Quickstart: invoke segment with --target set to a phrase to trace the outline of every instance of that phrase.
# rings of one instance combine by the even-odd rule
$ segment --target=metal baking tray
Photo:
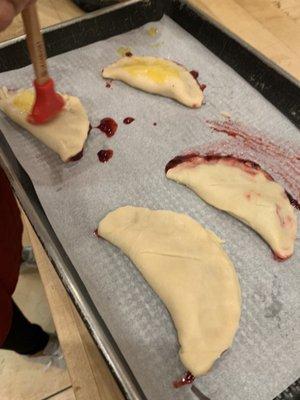
[[[241,40],[225,30],[214,21],[180,1],[143,0],[129,0],[53,27],[44,30],[49,57],[96,42],[141,26],[148,22],[158,20],[166,13],[176,22],[195,37],[245,79],[283,114],[298,127],[300,126],[300,93],[299,82],[276,66]],[[147,398],[143,392],[93,303],[84,285],[53,230],[36,194],[30,179],[17,160],[5,139],[1,133],[0,138],[0,164],[5,170],[19,200],[23,207],[55,268],[101,352],[103,353],[124,394],[128,399],[141,400]],[[5,42],[0,45],[0,72],[6,71],[30,64],[24,38],[22,37]],[[276,400],[292,399],[296,400],[300,393],[300,380],[279,396]]]

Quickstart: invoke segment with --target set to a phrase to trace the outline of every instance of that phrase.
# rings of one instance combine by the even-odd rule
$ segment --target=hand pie
[[[170,161],[166,168],[166,174],[168,178],[185,185],[191,189],[206,202],[232,215],[252,228],[268,243],[277,257],[285,260],[293,254],[297,227],[296,213],[288,198],[282,186],[277,183],[255,163],[228,157],[214,156],[202,157],[196,153],[185,156],[180,156]]]
[[[150,93],[156,94],[174,99],[188,107],[197,108],[201,106],[203,99],[203,93],[197,80],[193,77],[189,71],[182,66],[176,63],[166,59],[151,57],[144,57],[133,56],[129,57],[123,57],[113,64],[105,68],[102,73],[104,78],[114,79],[122,81],[133,87],[137,88]]]
[[[0,88],[0,109],[10,118],[16,123],[24,128],[58,154],[64,162],[68,161],[81,152],[88,134],[89,126],[89,122],[87,114],[80,101],[77,97],[67,95],[63,95],[65,102],[65,107],[53,120],[41,125],[33,125],[27,121],[27,116],[31,111],[35,98],[35,93],[33,89],[23,89],[16,91],[9,91],[5,88]]]
[[[154,211],[149,209],[127,206],[118,209],[108,214],[100,223],[98,229],[99,235],[121,249],[133,262],[149,284],[162,300],[168,309],[176,327],[181,348],[179,355],[186,368],[195,376],[207,373],[215,361],[224,351],[230,347],[239,324],[241,308],[240,288],[237,276],[233,265],[222,247],[220,239],[187,215],[169,211]]]

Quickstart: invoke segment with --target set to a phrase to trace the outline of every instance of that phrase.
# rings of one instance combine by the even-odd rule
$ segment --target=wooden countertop
[[[242,38],[252,46],[300,81],[300,0],[190,0],[191,4],[213,17],[230,30]],[[69,299],[46,254],[27,220],[27,226],[41,276],[65,356],[72,383],[68,399],[119,400],[123,398],[106,365],[103,358],[97,350]],[[39,0],[38,4],[42,26],[49,26],[82,15],[82,11],[68,0]],[[0,42],[19,35],[23,33],[21,20],[18,16],[7,31],[0,33]]]
[[[299,81],[300,79],[300,0],[205,0],[189,0],[190,4],[206,13],[244,40],[257,50],[282,68]]]
[[[22,212],[22,218],[26,233],[26,238],[31,244],[33,248],[36,261],[54,322],[66,363],[72,387],[58,397],[61,400],[125,400],[106,363],[102,355],[97,348],[92,338],[77,312],[47,255],[26,216]]]
[[[69,0],[38,0],[37,2],[40,21],[42,28],[54,25],[64,21],[69,20],[85,14],[82,10]],[[4,32],[0,32],[0,42],[2,42],[10,39],[24,34],[23,26],[21,17],[22,16],[18,15],[13,22]]]

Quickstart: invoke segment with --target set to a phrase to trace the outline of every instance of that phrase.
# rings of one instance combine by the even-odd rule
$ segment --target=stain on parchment
[[[277,296],[272,293],[271,298],[271,303],[265,310],[265,317],[268,318],[273,318],[277,316],[280,312],[281,311],[283,306],[282,302],[278,300]]]
[[[273,279],[272,286],[272,290],[270,298],[270,302],[265,309],[265,317],[268,318],[276,319],[277,323],[277,325],[280,329],[281,318],[280,314],[283,308],[283,302],[279,299],[281,299],[281,285],[279,280],[278,282],[278,277],[275,275]]]

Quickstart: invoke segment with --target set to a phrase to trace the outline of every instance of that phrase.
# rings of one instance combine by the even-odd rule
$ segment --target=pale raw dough
[[[195,376],[207,373],[215,361],[224,351],[230,347],[239,324],[241,305],[240,289],[238,279],[233,265],[222,247],[220,239],[187,215],[169,211],[154,211],[149,209],[127,206],[118,209],[108,214],[100,223],[98,229],[99,235],[121,249],[133,262],[153,289],[159,296],[169,310],[177,330],[180,347],[180,358],[187,369]]]
[[[201,106],[203,99],[203,93],[196,79],[191,75],[189,71],[182,66],[176,63],[166,59],[151,57],[144,57],[132,56],[130,57],[123,57],[113,64],[105,68],[102,73],[104,78],[114,79],[122,81],[134,87],[151,93],[160,95],[174,99],[187,106],[195,108]]]
[[[238,160],[223,158],[209,162],[200,157],[195,157],[172,168],[167,171],[167,177],[190,188],[208,203],[232,215],[249,226],[262,236],[279,258],[285,259],[293,255],[297,226],[297,219],[295,210],[291,204],[282,186],[275,182],[261,169],[256,169]]]
[[[8,91],[5,87],[0,89],[0,109],[15,122],[24,128],[45,144],[59,155],[63,161],[67,161],[82,151],[86,139],[88,134],[89,126],[89,121],[86,112],[79,99],[75,97],[67,95],[63,95],[66,104],[64,108],[53,120],[41,125],[33,125],[27,121],[27,117],[31,110],[34,102],[35,96],[33,89],[24,89],[16,91]]]

